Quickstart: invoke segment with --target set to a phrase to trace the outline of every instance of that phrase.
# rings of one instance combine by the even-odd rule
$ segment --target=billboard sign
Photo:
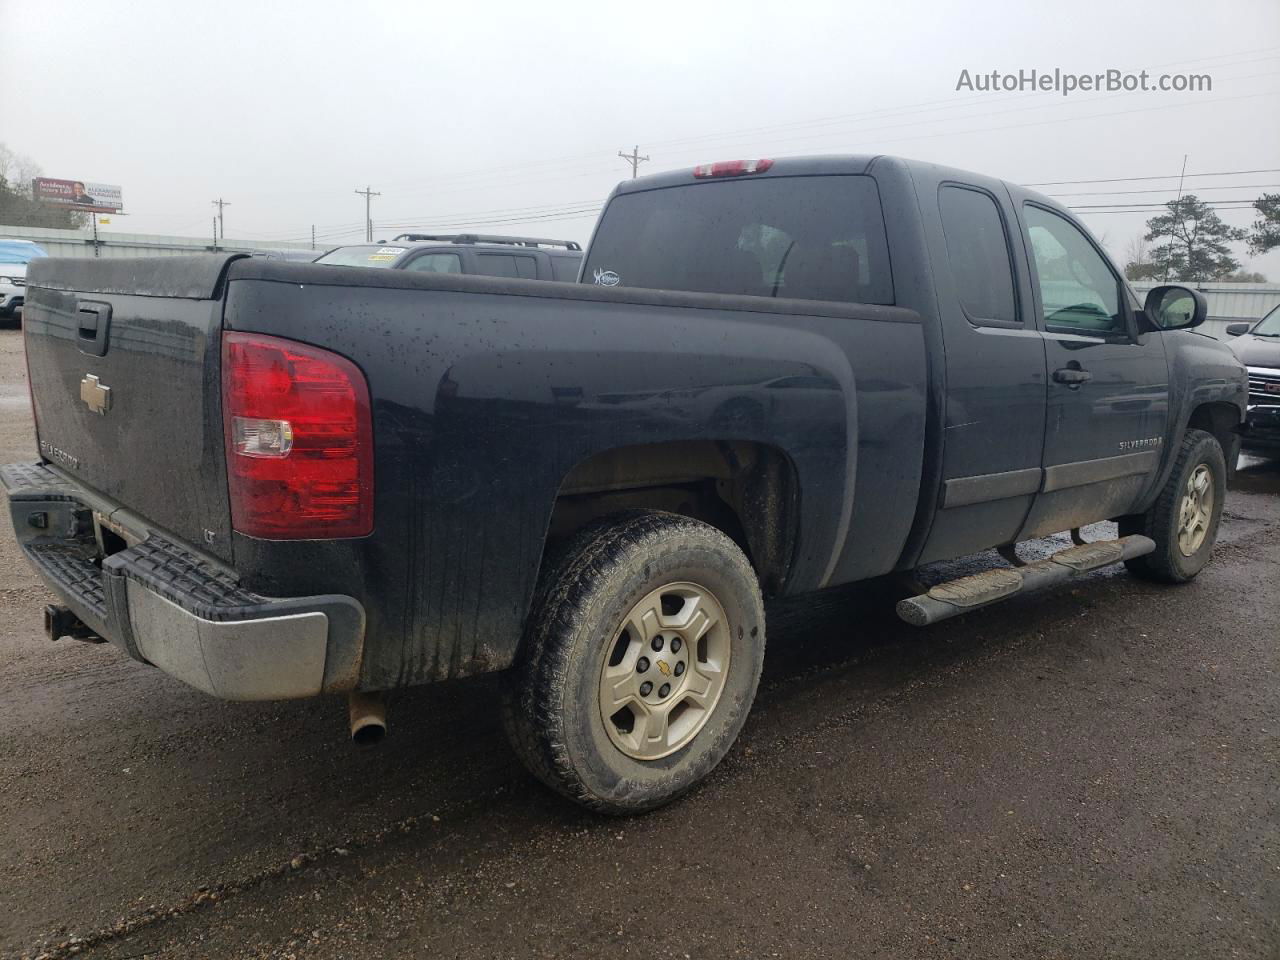
[[[32,180],[32,196],[38,201],[72,208],[86,212],[119,213],[122,209],[122,193],[121,186],[81,181],[37,177]]]

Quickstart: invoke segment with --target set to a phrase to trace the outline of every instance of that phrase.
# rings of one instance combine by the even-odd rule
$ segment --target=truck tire
[[[618,815],[641,813],[667,803],[697,784],[721,761],[740,732],[755,695],[765,648],[764,614],[758,582],[750,563],[733,541],[716,528],[686,517],[649,511],[624,514],[589,526],[571,541],[542,575],[518,664],[503,678],[504,723],[514,748],[530,771],[553,789],[591,810]]]
[[[1193,579],[1209,561],[1220,523],[1226,488],[1226,464],[1221,446],[1213,435],[1199,429],[1188,429],[1184,434],[1173,468],[1157,499],[1147,513],[1120,518],[1120,535],[1143,534],[1156,542],[1154,553],[1126,561],[1127,568],[1138,577],[1168,583],[1181,583]]]

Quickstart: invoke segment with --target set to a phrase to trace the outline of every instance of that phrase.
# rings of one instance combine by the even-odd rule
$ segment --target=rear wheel
[[[1191,580],[1208,563],[1219,527],[1226,488],[1226,467],[1222,447],[1213,435],[1197,429],[1187,429],[1172,471],[1157,500],[1145,514],[1121,518],[1120,534],[1144,534],[1155,541],[1156,549],[1152,554],[1126,561],[1131,572],[1148,579],[1174,583]]]
[[[730,538],[707,524],[676,515],[644,512],[611,519],[588,528],[573,541],[546,573],[530,622],[521,659],[504,684],[504,715],[510,740],[529,769],[552,788],[594,810],[617,814],[644,812],[672,800],[706,776],[725,755],[741,730],[756,690],[764,654],[764,618],[758,583],[748,560]]]

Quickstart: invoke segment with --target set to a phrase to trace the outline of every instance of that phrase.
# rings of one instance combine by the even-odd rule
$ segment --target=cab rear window
[[[876,184],[870,176],[772,177],[734,181],[700,182],[617,196],[610,202],[591,245],[582,281],[604,285],[891,305],[894,299],[884,224]]]

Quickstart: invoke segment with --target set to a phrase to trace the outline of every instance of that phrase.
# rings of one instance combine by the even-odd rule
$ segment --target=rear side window
[[[461,273],[460,257],[453,253],[432,253],[416,257],[405,265],[404,269],[408,271],[455,274]]]
[[[958,297],[968,318],[977,325],[989,320],[1002,323],[1018,323],[1014,285],[1006,230],[995,200],[985,192],[956,186],[943,186],[938,195],[948,257]]]
[[[532,257],[519,255],[478,253],[477,258],[477,272],[482,275],[515,278],[537,279],[536,259]]]
[[[581,260],[577,257],[553,257],[551,259],[554,280],[559,281],[573,282],[577,280]]]
[[[893,294],[886,238],[877,188],[872,177],[852,176],[776,177],[734,181],[708,181],[617,196],[609,203],[589,251],[582,281],[606,285],[845,302],[892,304]]]

